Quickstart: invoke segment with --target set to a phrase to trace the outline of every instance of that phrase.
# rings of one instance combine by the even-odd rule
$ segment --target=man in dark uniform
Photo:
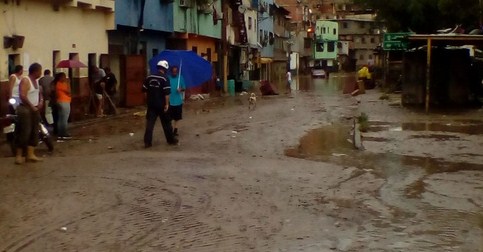
[[[168,61],[162,60],[157,63],[158,73],[148,76],[143,84],[143,90],[146,94],[147,105],[146,124],[146,128],[144,138],[145,148],[148,148],[152,146],[152,137],[155,124],[157,118],[160,118],[166,140],[168,144],[175,145],[179,142],[174,136],[171,124],[171,119],[168,111],[169,107],[170,85],[168,77],[166,75],[167,70],[169,69]]]

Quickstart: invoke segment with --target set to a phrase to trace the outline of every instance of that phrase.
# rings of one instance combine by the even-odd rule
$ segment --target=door
[[[142,91],[142,83],[146,76],[146,60],[145,56],[141,55],[125,55],[121,57],[121,73],[120,86],[121,104],[127,107],[139,106],[144,104],[144,95]]]

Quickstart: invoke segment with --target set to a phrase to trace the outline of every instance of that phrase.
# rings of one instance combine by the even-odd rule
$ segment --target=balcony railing
[[[51,0],[52,3],[54,7],[64,6],[68,6],[80,8],[84,9],[101,10],[106,11],[113,12],[115,8],[115,0]]]

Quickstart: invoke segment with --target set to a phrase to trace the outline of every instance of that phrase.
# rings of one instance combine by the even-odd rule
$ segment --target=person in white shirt
[[[29,68],[29,75],[21,79],[19,90],[20,104],[17,108],[18,121],[16,125],[16,153],[15,164],[22,164],[24,161],[22,156],[25,149],[27,150],[27,161],[32,162],[42,161],[42,159],[37,157],[34,152],[35,147],[38,145],[39,140],[38,136],[40,115],[39,111],[42,109],[43,104],[42,87],[37,83],[42,74],[42,66],[37,63],[33,63]]]
[[[22,78],[23,70],[23,66],[18,64],[15,68],[14,73],[10,75],[9,80],[9,97],[7,98],[11,99],[11,98],[15,99],[15,104],[12,104],[12,109],[11,113],[15,113],[14,112],[16,108],[20,103],[20,99],[19,92],[20,82]]]
[[[291,72],[289,71],[291,70],[288,70],[286,74],[287,82],[286,89],[286,93],[291,93],[292,76]]]

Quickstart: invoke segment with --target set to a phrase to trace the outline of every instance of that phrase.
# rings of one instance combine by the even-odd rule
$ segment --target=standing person
[[[37,79],[41,77],[42,71],[41,65],[37,63],[33,63],[29,68],[29,74],[27,77],[23,77],[20,83],[20,104],[17,109],[18,121],[16,131],[16,146],[17,146],[15,162],[17,164],[22,164],[24,161],[22,157],[24,149],[27,149],[27,161],[35,162],[43,160],[37,157],[34,152],[35,146],[37,146],[39,141],[38,136],[40,115],[39,110],[41,110],[43,104],[42,89],[39,85]]]
[[[51,72],[49,69],[45,69],[47,70],[44,70],[44,76],[39,79],[39,84],[42,88],[43,92],[44,103],[43,105],[44,111],[43,116],[45,120],[49,125],[53,125],[53,120],[52,109],[50,105],[51,91],[51,86],[54,79],[54,78],[55,77],[51,76]]]
[[[169,100],[170,102],[170,114],[173,121],[172,128],[173,126],[173,134],[178,137],[178,123],[182,118],[183,92],[185,91],[186,87],[183,77],[179,74],[177,65],[171,68],[171,74],[168,76],[170,84],[171,91]]]
[[[287,70],[286,77],[287,78],[286,91],[287,94],[291,93],[291,87],[292,79],[292,75],[290,71],[291,70]]]
[[[11,105],[10,112],[13,113],[18,105],[20,104],[20,101],[19,88],[22,77],[23,71],[23,66],[21,65],[16,65],[14,71],[10,76],[9,79],[9,99],[13,98],[16,101],[15,104]]]
[[[105,83],[105,90],[107,94],[111,100],[113,104],[110,104],[116,106],[118,105],[118,96],[116,90],[117,92],[117,80],[115,76],[109,67],[106,67],[105,70],[106,75],[101,82]],[[110,107],[110,111],[114,114],[115,109]]]
[[[71,109],[70,105],[71,101],[71,90],[70,85],[65,73],[62,72],[57,74],[56,73],[55,82],[56,102],[58,111],[58,115],[57,130],[58,138],[66,140],[71,138],[67,131],[68,121],[70,114]]]
[[[105,84],[103,81],[106,74],[104,70],[95,66],[94,66],[93,70],[94,78],[93,76],[94,86],[94,90],[96,97],[98,101],[96,112],[96,116],[99,117],[103,117],[104,115],[103,111],[104,105],[104,92]]]
[[[146,93],[147,106],[146,123],[146,128],[144,138],[145,148],[148,148],[152,146],[152,137],[155,124],[157,118],[160,118],[166,140],[168,144],[173,145],[179,143],[173,133],[169,111],[170,97],[170,85],[169,80],[166,75],[167,70],[169,69],[168,61],[162,60],[157,63],[158,74],[153,74],[147,77],[143,84],[142,90]]]

